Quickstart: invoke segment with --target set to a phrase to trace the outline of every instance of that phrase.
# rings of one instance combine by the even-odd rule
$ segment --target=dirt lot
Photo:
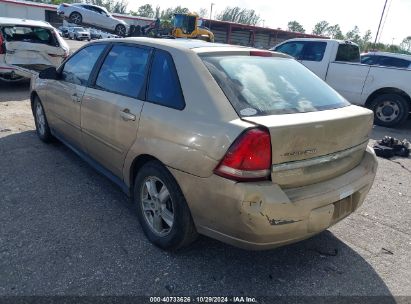
[[[324,233],[303,242],[274,250],[262,252],[247,252],[204,237],[200,238],[193,246],[179,253],[169,253],[159,250],[147,241],[139,226],[131,204],[118,188],[91,168],[63,145],[58,143],[47,145],[37,139],[28,99],[28,85],[0,85],[0,295],[211,295],[261,296],[280,295],[349,295],[386,296],[383,302],[394,302],[393,296],[411,296],[411,159],[379,160],[379,169],[375,183],[364,205],[354,214]],[[411,140],[411,120],[403,128],[396,130],[375,127],[371,138],[377,139],[387,134]]]

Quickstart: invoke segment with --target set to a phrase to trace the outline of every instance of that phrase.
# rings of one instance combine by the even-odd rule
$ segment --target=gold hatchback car
[[[86,45],[71,56],[58,69],[50,68],[44,71],[32,82],[31,101],[38,136],[46,143],[56,137],[122,188],[136,204],[141,227],[150,241],[163,249],[175,249],[189,244],[200,233],[233,245],[249,249],[267,249],[305,239],[328,228],[350,214],[361,205],[373,182],[377,167],[376,155],[367,145],[373,121],[373,113],[366,109],[352,105],[302,65],[286,55],[249,48],[187,40],[128,38],[100,41]]]

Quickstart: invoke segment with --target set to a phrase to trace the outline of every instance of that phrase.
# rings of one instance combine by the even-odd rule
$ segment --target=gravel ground
[[[130,202],[116,186],[97,173],[62,144],[43,144],[36,136],[28,99],[28,85],[0,85],[0,295],[207,295],[211,296],[230,295],[246,296],[303,295],[387,296],[383,302],[394,302],[394,296],[411,296],[411,159],[379,160],[379,168],[375,183],[363,206],[354,214],[327,231],[306,241],[269,251],[253,252],[241,250],[203,236],[189,248],[177,253],[164,252],[150,244],[144,236]],[[378,139],[386,134],[411,140],[411,120],[403,128],[395,130],[375,127],[371,138]]]

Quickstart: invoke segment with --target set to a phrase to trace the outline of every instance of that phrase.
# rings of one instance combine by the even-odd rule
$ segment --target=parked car
[[[328,228],[353,212],[361,205],[374,180],[377,164],[373,150],[367,146],[373,119],[371,110],[352,105],[303,66],[287,55],[254,49],[196,41],[141,38],[94,41],[78,50],[58,70],[51,68],[42,72],[32,86],[31,101],[38,137],[45,142],[58,138],[123,189],[134,200],[142,228],[149,240],[161,248],[172,249],[187,245],[200,233],[234,245],[250,249],[272,248],[307,238]]]
[[[376,65],[388,67],[406,68],[411,69],[411,55],[399,54],[392,53],[386,52],[369,52],[361,54],[361,63],[371,65]]]
[[[60,26],[59,29],[61,31],[63,39],[64,38],[68,38],[68,35],[69,27],[65,26]]]
[[[90,32],[81,27],[70,27],[68,31],[68,35],[69,39],[82,40],[86,40],[90,41],[91,40],[91,36]]]
[[[109,33],[99,30],[90,28],[90,29],[87,30],[89,31],[91,35],[91,39],[98,39],[115,38],[119,38],[121,37],[115,34]]]
[[[10,18],[0,17],[0,80],[11,82],[21,81],[25,78],[21,73],[21,68],[37,71],[40,71],[48,67],[53,66],[57,67],[69,55],[69,48],[65,41],[58,34],[56,30],[47,22],[24,19]]]
[[[69,22],[73,23],[78,25],[87,24],[99,27],[103,29],[111,31],[115,33],[120,36],[126,36],[129,28],[128,24],[122,20],[114,17],[103,7],[83,3],[65,4],[65,3],[60,5],[57,9],[57,14],[69,20]]]
[[[411,69],[395,69],[388,67],[361,64],[359,47],[355,43],[330,39],[304,38],[296,38],[284,42],[276,46],[272,50],[291,55],[299,61],[341,94],[351,103],[364,106],[374,111],[375,123],[382,126],[395,127],[405,122],[408,118],[411,106]]]

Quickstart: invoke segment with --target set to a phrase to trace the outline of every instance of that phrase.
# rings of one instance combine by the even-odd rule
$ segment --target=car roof
[[[0,17],[0,25],[9,25],[28,26],[32,26],[43,27],[52,28],[52,27],[48,22],[37,20],[24,19],[16,18]]]
[[[327,38],[291,38],[293,39],[288,39],[278,44],[280,44],[292,41],[305,41],[324,42],[336,42],[340,44],[348,44],[357,45],[357,44],[351,41],[347,40],[329,39]]]
[[[394,53],[386,52],[369,52],[361,54],[361,56],[373,55],[378,56],[383,56],[396,58],[403,59],[411,61],[411,55],[403,54]]]
[[[219,43],[212,43],[197,39],[163,39],[159,38],[137,37],[129,37],[125,38],[115,39],[115,42],[121,42],[136,43],[155,47],[157,46],[161,46],[183,50],[191,50],[203,48],[229,48],[230,50],[239,49],[250,49],[252,48]],[[104,41],[103,39],[99,41]],[[113,41],[112,39],[108,41]]]

